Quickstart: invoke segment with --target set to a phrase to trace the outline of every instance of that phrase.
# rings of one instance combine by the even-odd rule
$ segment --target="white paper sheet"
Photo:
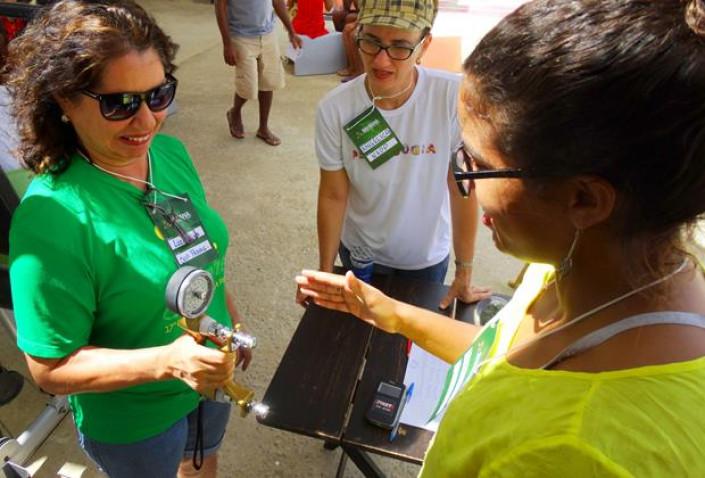
[[[413,382],[414,386],[412,395],[405,405],[400,421],[404,424],[425,429],[436,432],[442,413],[433,420],[429,421],[434,411],[442,392],[447,373],[450,365],[442,360],[430,354],[414,344],[411,348],[404,380],[404,384],[409,388]]]

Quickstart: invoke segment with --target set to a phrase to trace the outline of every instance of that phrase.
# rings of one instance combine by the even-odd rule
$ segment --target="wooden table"
[[[340,445],[345,451],[338,471],[340,475],[347,455],[366,477],[385,476],[365,452],[371,452],[420,465],[433,432],[403,425],[406,433],[389,442],[389,431],[373,426],[366,420],[365,415],[380,379],[403,382],[407,362],[406,339],[399,334],[389,334],[373,328],[350,315],[310,305],[306,310],[297,329],[263,398],[263,402],[271,408],[267,417],[259,420],[261,424],[325,440],[328,449]],[[435,311],[448,288],[438,284],[400,279],[395,277],[374,276],[372,284],[390,296]],[[456,312],[459,319],[471,322],[473,306],[459,304]]]

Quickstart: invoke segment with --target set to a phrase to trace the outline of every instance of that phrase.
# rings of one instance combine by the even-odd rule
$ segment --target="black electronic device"
[[[382,428],[390,430],[396,428],[402,411],[405,399],[405,385],[382,380],[378,386],[367,413],[366,418],[373,424]]]

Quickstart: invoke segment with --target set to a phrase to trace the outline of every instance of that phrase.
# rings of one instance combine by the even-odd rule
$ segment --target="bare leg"
[[[244,128],[241,113],[242,108],[247,100],[235,94],[234,99],[234,103],[232,109],[227,112],[227,117],[231,135],[235,138],[240,139],[244,138]]]
[[[273,100],[273,91],[258,91],[259,111],[259,128],[257,132],[257,136],[268,144],[275,146],[280,144],[281,140],[268,129],[268,120]]]
[[[343,35],[343,42],[348,64],[347,68],[338,72],[339,75],[353,77],[360,75],[363,69],[361,63],[360,54],[355,43],[355,32],[357,28],[357,23],[355,21],[346,24],[343,30],[342,37]]]
[[[216,478],[218,461],[217,454],[213,454],[204,458],[201,469],[197,471],[193,466],[192,459],[185,459],[181,461],[178,472],[178,478]]]

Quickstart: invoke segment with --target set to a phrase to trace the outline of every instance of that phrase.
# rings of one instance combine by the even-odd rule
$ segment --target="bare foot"
[[[281,144],[281,140],[268,129],[264,130],[257,130],[256,136],[260,139],[272,146],[277,146]]]
[[[226,113],[226,117],[228,121],[229,128],[231,136],[237,139],[243,139],[245,136],[244,131],[244,127],[242,122],[241,117],[234,117],[232,108]]]

